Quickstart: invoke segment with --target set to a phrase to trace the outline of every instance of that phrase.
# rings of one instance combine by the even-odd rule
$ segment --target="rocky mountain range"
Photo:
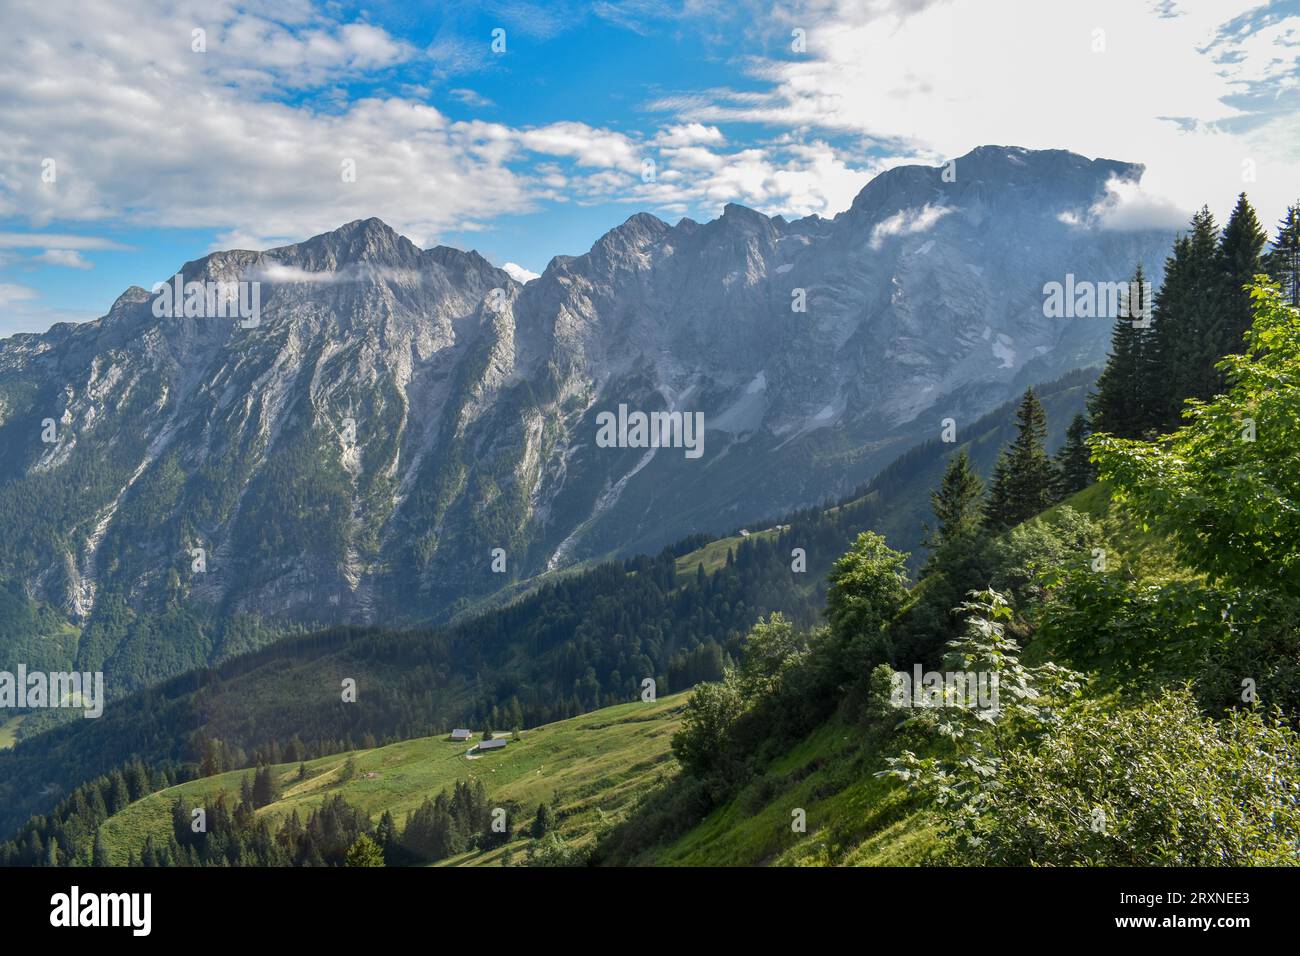
[[[419,248],[377,219],[358,221],[289,247],[209,254],[178,269],[182,283],[257,292],[254,319],[159,309],[159,293],[133,286],[97,321],[0,341],[0,577],[17,597],[80,628],[103,613],[159,613],[176,605],[277,621],[375,623],[443,619],[515,581],[611,554],[645,553],[691,533],[722,531],[847,492],[913,445],[938,434],[943,418],[967,423],[1030,385],[1103,360],[1110,337],[1109,318],[1045,318],[1042,287],[1053,280],[1124,281],[1139,261],[1158,280],[1169,234],[1102,230],[1088,216],[1114,180],[1141,178],[1140,165],[989,145],[958,159],[952,169],[906,165],[880,174],[836,217],[787,221],[732,204],[707,224],[635,214],[580,256],[559,256],[524,286],[474,252]],[[597,441],[598,416],[623,412],[703,414],[703,449],[697,458],[623,433],[617,448]]]

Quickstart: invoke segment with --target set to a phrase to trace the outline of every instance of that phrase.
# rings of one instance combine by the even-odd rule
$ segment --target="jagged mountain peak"
[[[543,277],[555,277],[589,269],[598,274],[607,276],[620,269],[633,268],[644,263],[648,250],[672,232],[672,226],[650,213],[639,211],[621,224],[603,234],[586,253],[576,256],[561,255],[553,258],[543,273]]]
[[[649,212],[638,212],[627,219],[620,225],[610,230],[602,236],[596,245],[621,246],[639,246],[658,240],[673,227]]]
[[[153,296],[148,290],[136,285],[132,285],[119,295],[109,310],[110,314],[125,308],[142,304],[150,300]]]
[[[411,241],[397,232],[380,219],[373,217],[349,222],[332,231],[315,236],[304,242],[267,251],[266,256],[281,262],[316,269],[323,268],[336,269],[356,264],[369,264],[399,267],[415,265],[421,257],[421,250]]]
[[[654,550],[673,539],[802,506],[847,491],[924,433],[925,415],[968,420],[1034,383],[1095,362],[1105,354],[1111,323],[1046,321],[1042,309],[1042,282],[1069,273],[1119,281],[1141,260],[1157,280],[1168,237],[1070,228],[1058,210],[1103,197],[1108,179],[1141,167],[1066,153],[988,146],[958,158],[956,182],[943,182],[942,167],[904,166],[877,176],[840,217],[784,220],[732,202],[710,223],[632,215],[578,256],[556,256],[539,280],[520,286],[476,252],[441,246],[423,250],[378,218],[356,220],[296,244],[266,250],[217,252],[185,268],[185,278],[261,279],[259,323],[200,316],[156,318],[144,288],[126,290],[108,320],[0,343],[0,456],[23,481],[55,482],[79,508],[57,535],[38,540],[25,525],[0,530],[0,571],[84,621],[112,594],[137,607],[166,606],[178,585],[193,603],[278,619],[369,621],[433,616],[508,584],[472,557],[506,548],[512,577],[617,553]],[[598,446],[594,416],[622,405],[641,410],[669,407],[703,415],[707,439],[699,461],[673,449]],[[58,442],[33,445],[27,422],[58,420]],[[209,571],[195,575],[181,558],[195,545],[209,549]],[[78,470],[102,459],[105,478],[86,492]]]
[[[727,203],[719,219],[710,224],[735,232],[754,233],[771,230],[779,226],[785,226],[785,220],[781,217],[770,217],[749,207],[735,203]]]

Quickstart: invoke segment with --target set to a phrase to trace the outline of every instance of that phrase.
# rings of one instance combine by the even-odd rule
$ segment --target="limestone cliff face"
[[[1141,167],[1061,153],[984,146],[957,161],[955,182],[936,169],[909,166],[881,174],[836,218],[783,221],[732,204],[715,222],[670,224],[642,213],[603,236],[585,256],[554,258],[542,276],[522,286],[472,251],[420,249],[374,218],[278,250],[221,252],[181,267],[184,282],[258,282],[261,308],[255,326],[228,318],[158,317],[150,291],[131,288],[97,321],[0,342],[0,579],[18,582],[28,596],[84,621],[107,599],[134,608],[188,602],[217,611],[293,620],[388,623],[444,616],[520,577],[609,554],[651,550],[693,531],[717,531],[847,491],[911,445],[937,433],[942,417],[968,422],[1025,386],[1104,359],[1109,319],[1044,319],[1042,286],[1067,274],[1097,282],[1126,280],[1138,261],[1156,278],[1170,237],[1160,233],[1115,233],[1069,224],[1103,196],[1108,179],[1140,177]],[[634,409],[704,413],[704,454],[692,460],[679,448],[602,448],[595,443],[597,415],[622,403]],[[506,573],[492,572],[493,548],[506,550]]]

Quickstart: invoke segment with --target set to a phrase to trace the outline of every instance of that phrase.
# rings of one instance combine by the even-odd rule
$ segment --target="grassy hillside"
[[[339,794],[376,820],[387,810],[400,822],[424,800],[462,780],[483,779],[493,802],[515,800],[531,814],[539,802],[548,802],[556,812],[564,838],[582,844],[590,840],[602,813],[617,814],[646,789],[675,769],[669,743],[678,726],[686,694],[676,694],[651,703],[623,704],[526,731],[502,751],[471,758],[466,744],[430,737],[307,761],[307,778],[300,781],[298,764],[274,767],[283,787],[282,799],[256,812],[279,820],[297,810],[303,819],[327,797]],[[101,825],[100,835],[113,865],[125,865],[129,850],[138,854],[147,834],[164,841],[171,825],[170,813],[177,796],[195,800],[224,793],[232,807],[238,800],[243,770],[191,781],[136,801]],[[505,863],[520,856],[526,841],[520,840],[485,854],[469,853],[446,862],[460,864]],[[340,776],[348,756],[355,758],[357,775],[346,783]]]
[[[717,539],[676,559],[676,571],[679,577],[690,577],[697,573],[698,568],[702,563],[706,574],[712,574],[725,566],[728,552],[736,549],[747,540],[777,540],[782,529],[778,527],[743,535],[738,534]]]
[[[898,783],[873,776],[884,765],[874,745],[862,742],[862,728],[833,719],[812,733],[764,771],[737,796],[711,813],[703,822],[669,845],[645,855],[638,863],[691,866],[909,866],[927,863],[938,846],[938,836],[929,815],[915,806]],[[793,829],[795,809],[805,811],[805,833]]]
[[[622,864],[708,866],[915,866],[936,862],[943,848],[938,817],[896,780],[875,775],[886,768],[885,756],[900,749],[899,741],[879,726],[874,729],[836,714],[756,771],[753,777],[689,829],[665,842],[653,843],[627,856],[616,837],[610,862]],[[1169,539],[1143,528],[1112,499],[1110,488],[1099,482],[1024,523],[1023,530],[1032,535],[1037,527],[1067,524],[1067,507],[1096,521],[1111,567],[1146,582],[1189,579],[1193,574],[1177,562]],[[922,602],[935,579],[926,579],[911,592],[911,603]],[[798,809],[806,814],[806,833],[792,830],[792,812]],[[628,821],[629,833],[653,825],[653,809],[648,817]],[[1116,701],[1098,686],[1095,699],[1113,707]],[[1032,645],[1026,659],[1037,660],[1041,649]]]
[[[1167,537],[1143,528],[1140,523],[1113,502],[1110,488],[1104,483],[1097,483],[1067,498],[1032,521],[1054,521],[1067,505],[1099,522],[1109,549],[1113,551],[1110,559],[1117,558],[1145,581],[1193,580],[1199,577],[1177,560],[1173,546]]]
[[[300,779],[298,765],[277,765],[284,796],[256,813],[279,821],[296,810],[303,819],[326,798],[339,794],[376,820],[387,810],[400,822],[425,799],[463,780],[483,779],[493,802],[515,801],[529,813],[541,801],[553,806],[562,836],[571,846],[588,847],[603,826],[622,817],[644,793],[666,782],[677,770],[669,748],[688,695],[682,693],[651,703],[628,703],[527,731],[500,753],[467,757],[468,745],[440,738],[423,738],[306,762],[307,779]],[[861,740],[860,728],[832,721],[789,751],[744,792],[678,841],[637,861],[643,864],[677,866],[797,865],[918,865],[929,859],[937,845],[935,829],[927,814],[913,806],[899,785],[872,776],[880,756]],[[138,856],[147,836],[164,842],[169,831],[171,807],[178,797],[191,802],[223,793],[232,805],[237,802],[244,770],[187,782],[136,801],[101,824],[100,837],[113,865],[126,865],[129,851]],[[438,863],[444,866],[508,865],[521,862],[529,839],[520,837],[500,848],[463,853]],[[806,811],[807,832],[793,832],[791,810],[797,807]],[[340,776],[349,755],[355,759],[356,777],[344,782]]]
[[[440,737],[422,737],[371,749],[355,750],[307,761],[307,779],[300,779],[298,762],[277,765],[283,798],[257,812],[277,820],[297,810],[302,819],[336,793],[374,818],[389,810],[399,822],[425,799],[461,780],[483,779],[493,802],[516,801],[529,815],[540,801],[553,805],[565,840],[590,847],[598,829],[627,815],[640,797],[672,778],[677,768],[669,747],[688,694],[681,693],[651,703],[622,704],[527,730],[503,752],[470,759],[466,746]],[[911,865],[927,863],[938,850],[937,827],[930,812],[919,809],[896,782],[874,776],[884,765],[877,744],[863,737],[862,727],[834,718],[797,742],[745,787],[684,834],[639,856],[635,862],[654,865]],[[147,834],[165,840],[173,801],[223,793],[233,807],[246,769],[195,780],[136,801],[101,825],[100,836],[112,862],[123,864],[129,849],[138,854]],[[1114,506],[1106,486],[1094,485],[1026,524],[1055,523],[1066,505],[1089,515],[1104,528],[1111,557],[1144,577],[1176,567],[1166,541],[1139,529]],[[503,847],[451,857],[439,865],[496,865],[520,861],[528,841],[521,838]],[[680,573],[689,577],[698,561],[725,563],[726,549],[738,539],[713,541],[679,559]],[[806,833],[791,830],[791,810],[806,811]],[[349,755],[355,758],[357,777],[344,782],[340,774]],[[748,540],[778,535],[774,529],[750,535]]]
[[[7,749],[13,747],[17,738],[17,732],[24,719],[22,714],[0,721],[0,750]]]

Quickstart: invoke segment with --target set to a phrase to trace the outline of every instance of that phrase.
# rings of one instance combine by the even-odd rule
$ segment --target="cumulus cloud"
[[[717,146],[725,142],[725,137],[716,126],[706,126],[700,123],[686,123],[663,128],[654,136],[653,143],[658,146],[670,148],[703,145]]]
[[[524,284],[534,279],[539,278],[540,274],[527,269],[513,262],[506,262],[501,268],[512,278],[519,283]]]
[[[593,127],[581,122],[560,122],[522,131],[518,136],[520,144],[533,152],[571,158],[583,166],[619,168],[629,170],[640,168],[643,157],[642,152],[635,142],[624,134]]]
[[[727,202],[740,202],[773,214],[837,213],[867,180],[871,163],[848,158],[818,139],[805,145],[785,136],[732,148],[717,126],[691,120],[659,126],[653,133],[612,130],[569,119],[524,128],[475,119],[456,121],[419,98],[420,88],[396,83],[406,95],[287,97],[354,77],[373,80],[395,65],[433,62],[451,34],[418,51],[372,23],[339,23],[305,0],[283,6],[260,0],[242,5],[231,0],[105,0],[73,22],[41,0],[12,0],[13,13],[41,43],[27,43],[14,32],[0,40],[0,52],[9,68],[0,72],[0,168],[16,171],[0,181],[0,216],[26,219],[36,225],[57,221],[214,229],[219,247],[265,248],[332,229],[347,221],[377,215],[425,247],[449,231],[478,231],[500,217],[537,211],[547,201],[625,202],[663,211],[702,208],[714,214]],[[42,182],[36,156],[56,160],[56,181]],[[133,24],[130,44],[85,39],[110,37],[127,21]],[[206,53],[191,52],[194,25],[206,24]],[[481,106],[477,93],[459,86],[450,95]],[[51,240],[43,249],[76,250],[91,247]]]
[[[1188,210],[1169,198],[1155,194],[1143,189],[1140,183],[1129,180],[1113,179],[1106,184],[1106,196],[1089,210],[1090,217],[1104,228],[1120,231],[1139,231],[1152,229],[1175,230],[1186,227],[1188,220]]]
[[[597,192],[612,200],[666,212],[684,211],[692,207],[701,208],[705,215],[716,216],[728,202],[740,203],[770,215],[793,217],[834,214],[847,209],[855,196],[880,167],[877,162],[848,156],[821,140],[806,143],[780,138],[740,149],[715,149],[700,145],[659,149],[654,178],[650,182],[639,176],[627,176],[618,181],[590,178],[572,184],[579,195],[595,196]]]
[[[990,141],[1145,162],[1142,189],[1117,187],[1094,209],[1062,211],[1083,226],[1128,229],[1182,222],[1203,202],[1218,210],[1245,188],[1269,221],[1292,199],[1300,150],[1292,98],[1300,88],[1300,17],[1259,13],[1257,0],[1152,6],[1120,0],[1071,5],[995,0],[821,0],[775,9],[752,0],[726,23],[752,22],[745,45],[748,78],[732,87],[670,91],[648,104],[655,121],[608,130],[574,115],[536,126],[454,119],[426,101],[432,77],[490,68],[485,48],[442,28],[422,50],[371,22],[348,22],[340,7],[303,0],[109,0],[85,7],[75,20],[44,0],[9,0],[6,13],[25,27],[0,36],[0,217],[28,220],[41,234],[0,233],[0,248],[33,249],[77,268],[94,240],[54,233],[51,222],[207,228],[223,247],[265,248],[325,231],[351,220],[379,216],[422,246],[555,202],[620,203],[661,212],[716,215],[728,201],[790,217],[841,212],[872,175],[901,162],[938,162]],[[511,36],[554,37],[581,18],[581,6],[529,3],[500,7]],[[603,3],[601,16],[650,18],[652,3]],[[889,226],[874,241],[928,227],[923,211]],[[717,9],[692,2],[668,15],[708,22]],[[790,25],[808,28],[808,52],[795,55],[787,46]],[[488,104],[463,84],[448,94],[474,109]],[[206,29],[206,53],[191,52],[193,29]],[[57,181],[41,181],[43,158],[57,161]],[[1179,81],[1153,83],[1153,65]],[[373,94],[351,99],[352,80]]]
[[[7,105],[0,118],[0,216],[26,219],[36,226],[56,220],[215,228],[256,238],[307,236],[377,214],[420,241],[500,214],[536,208],[526,177],[507,165],[520,148],[508,128],[476,122],[453,122],[431,105],[389,96],[356,99],[339,107],[281,101],[269,95],[382,69],[415,53],[374,25],[332,23],[306,3],[245,5],[219,0],[93,4],[72,21],[57,6],[32,0],[13,0],[6,13],[25,26],[0,38],[0,97]],[[194,25],[207,24],[207,53],[191,52]],[[42,182],[40,158],[55,160],[55,182]],[[127,21],[131,24],[130,42],[112,42]]]

